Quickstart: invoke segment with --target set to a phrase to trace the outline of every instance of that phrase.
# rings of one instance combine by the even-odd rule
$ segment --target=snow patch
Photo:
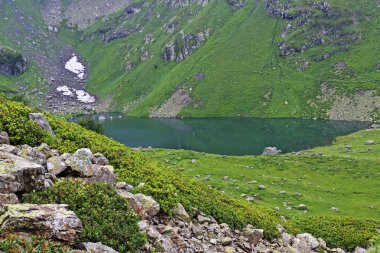
[[[77,100],[78,100],[84,103],[93,103],[97,100],[94,99],[96,98],[92,96],[88,93],[83,90],[76,90]]]
[[[59,92],[62,92],[62,95],[67,96],[72,96],[70,97],[74,96],[73,92],[71,91],[69,87],[65,86],[60,86],[55,89]]]
[[[74,92],[77,100],[84,103],[92,103],[96,102],[96,98],[85,91],[83,90],[77,90],[73,88],[71,88],[67,86],[60,86],[56,88],[57,91],[62,93],[62,95],[67,96],[74,97]]]
[[[83,79],[84,77],[84,73],[85,69],[84,65],[80,62],[78,61],[78,57],[74,54],[73,54],[71,59],[70,60],[66,62],[65,66],[65,70],[66,69],[76,74],[79,79]]]

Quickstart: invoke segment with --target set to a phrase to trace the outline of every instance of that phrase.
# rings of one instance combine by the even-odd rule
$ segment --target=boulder
[[[40,126],[47,131],[52,135],[55,137],[55,134],[51,127],[49,123],[46,119],[42,113],[30,113],[29,115],[29,119],[34,121]]]
[[[135,196],[135,195],[127,191],[123,190],[118,190],[117,192],[119,196],[123,197],[123,198],[127,199],[127,200],[132,208],[135,212],[137,214],[144,219],[145,219],[149,218],[144,209],[143,204],[138,201]]]
[[[160,206],[151,196],[147,196],[140,193],[135,195],[136,199],[142,204],[146,214],[149,216],[147,217],[153,217],[158,214],[160,210]]]
[[[355,253],[367,253],[367,250],[363,248],[359,247],[357,247],[354,252]]]
[[[377,143],[373,140],[368,140],[364,143],[367,145],[374,145]]]
[[[50,148],[46,143],[42,143],[39,147],[36,148],[36,151],[41,153],[45,155],[47,159],[54,156],[59,156],[59,152],[58,150],[50,149]]]
[[[224,246],[226,246],[231,244],[232,243],[232,239],[229,237],[224,237],[223,239],[222,237],[221,244]]]
[[[307,233],[303,234],[298,234],[294,240],[293,238],[293,247],[300,251],[301,252],[310,252],[314,249],[315,249],[319,247],[319,243],[318,240],[311,235]]]
[[[33,148],[27,145],[22,145],[20,148],[20,156],[34,163],[41,164],[39,165],[46,166],[47,162],[46,155],[41,152],[38,152],[37,148]]]
[[[14,146],[5,144],[1,144],[0,147],[0,151],[7,153],[10,153],[15,155],[20,156],[20,149]]]
[[[0,216],[0,230],[2,234],[13,233],[23,233],[34,234],[45,233],[54,240],[62,241],[69,244],[73,244],[82,230],[82,223],[73,212],[66,209],[67,205],[45,205],[23,204],[16,204],[14,205],[5,205],[4,211]]]
[[[44,188],[44,177],[45,169],[41,165],[34,163],[22,158],[9,153],[0,152],[0,193],[9,193],[26,192],[36,190],[40,190]]]
[[[182,204],[178,203],[172,210],[175,218],[185,222],[190,222],[191,220],[190,216],[189,215],[186,211]]]
[[[100,243],[101,242],[96,243],[90,242],[85,242],[87,243],[83,243],[80,245],[80,249],[87,251],[85,252],[98,253],[118,253],[118,252],[111,248]]]
[[[92,165],[92,169],[94,174],[95,175],[90,178],[86,178],[85,181],[94,182],[100,182],[116,185],[117,182],[116,179],[114,172],[113,173],[114,169],[112,166],[108,165],[104,166],[96,165]]]
[[[277,155],[281,153],[282,151],[277,149],[276,147],[266,147],[263,152],[263,155]]]
[[[9,137],[7,132],[1,131],[0,132],[0,144],[5,144],[9,145],[10,143]]]
[[[17,196],[13,193],[0,193],[0,212],[3,209],[6,204],[15,204],[19,203],[19,200]]]
[[[52,174],[56,176],[64,172],[67,168],[65,161],[66,161],[64,156],[58,156],[60,157],[53,156],[47,160],[47,169],[48,173]]]
[[[302,204],[299,205],[299,207],[298,205],[296,209],[299,210],[308,210],[308,207],[306,205]]]
[[[97,153],[92,156],[92,161],[94,164],[101,165],[109,165],[109,161],[108,160],[104,155],[100,153]]]
[[[91,150],[87,148],[80,148],[82,149],[78,149],[74,154],[75,155],[82,156],[87,158],[92,159],[93,154]]]
[[[73,176],[86,177],[90,177],[94,176],[94,173],[92,169],[92,166],[90,158],[80,155],[75,155],[71,156],[65,161],[66,165],[70,171]]]

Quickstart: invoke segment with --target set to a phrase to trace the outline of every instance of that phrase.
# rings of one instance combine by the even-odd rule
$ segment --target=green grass
[[[371,146],[365,145],[365,141],[370,140],[380,142],[380,130],[374,130],[368,131],[364,130],[344,137],[339,137],[334,145],[325,147],[316,148],[303,153],[323,153],[323,158],[305,154],[300,155],[288,154],[277,156],[225,156],[208,154],[191,151],[158,149],[148,153],[153,159],[157,159],[191,178],[201,181],[238,198],[246,199],[240,195],[244,193],[248,196],[257,195],[263,199],[256,203],[272,208],[277,207],[288,217],[297,216],[321,215],[328,216],[348,216],[374,219],[380,222],[380,201],[377,197],[380,193],[379,187],[380,171],[380,144]],[[306,204],[309,208],[307,214],[294,208],[301,204]],[[329,209],[333,207],[339,208],[341,212],[334,212]],[[262,190],[258,189],[258,185],[265,185],[268,189]],[[345,146],[350,146],[351,150],[346,150]],[[249,184],[253,181],[257,181],[257,184]],[[289,211],[287,207],[293,207]],[[295,194],[300,192],[301,196]],[[196,159],[196,163],[191,162]],[[229,179],[225,180],[226,175]]]

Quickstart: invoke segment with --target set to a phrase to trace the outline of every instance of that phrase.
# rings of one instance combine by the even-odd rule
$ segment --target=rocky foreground
[[[0,231],[2,235],[11,234],[33,235],[41,233],[47,234],[52,240],[60,241],[86,252],[106,252],[111,253],[116,251],[105,245],[95,242],[82,243],[76,246],[76,240],[83,229],[82,223],[75,213],[69,210],[70,206],[53,204],[41,205],[21,203],[22,194],[33,191],[42,191],[52,186],[57,182],[66,178],[79,178],[86,182],[103,182],[114,186],[119,195],[127,199],[133,209],[140,217],[139,229],[147,234],[148,242],[139,252],[224,252],[228,253],[239,252],[281,253],[289,252],[293,253],[320,252],[346,252],[340,248],[332,249],[328,248],[324,240],[308,234],[290,235],[283,227],[278,226],[281,237],[270,242],[263,238],[264,231],[248,224],[245,228],[238,230],[233,229],[226,224],[218,224],[214,218],[194,209],[190,215],[179,202],[172,210],[173,216],[169,216],[160,212],[160,206],[152,197],[141,194],[132,194],[145,186],[143,182],[135,188],[125,182],[117,182],[113,167],[109,163],[106,157],[99,153],[94,154],[87,148],[79,149],[73,154],[62,154],[57,150],[51,149],[46,143],[36,147],[31,147],[27,145],[16,146],[10,145],[8,134],[0,131]],[[357,248],[354,253],[365,253],[365,249]]]

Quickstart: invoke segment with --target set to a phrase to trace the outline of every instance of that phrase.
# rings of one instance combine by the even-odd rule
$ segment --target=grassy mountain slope
[[[255,195],[259,198],[256,202],[271,208],[277,207],[288,216],[308,216],[312,215],[343,216],[370,218],[380,221],[380,202],[378,198],[379,192],[379,161],[380,145],[365,145],[366,141],[371,140],[380,143],[379,135],[380,130],[376,129],[369,131],[365,130],[343,137],[339,137],[333,145],[314,149],[297,154],[288,154],[277,156],[225,156],[200,153],[192,151],[159,149],[146,153],[152,157],[190,177],[209,184],[238,198],[246,199],[247,197]],[[307,213],[295,209],[299,204],[306,204],[309,208]],[[267,190],[259,190],[259,185],[265,185]],[[331,211],[332,206],[338,208],[339,212]],[[195,159],[196,163],[191,162]]]
[[[292,117],[348,119],[366,120],[377,117],[376,108],[380,108],[379,87],[380,63],[378,57],[380,33],[378,29],[380,18],[376,1],[333,0],[325,1],[296,0],[266,1],[246,0],[241,8],[236,8],[236,1],[201,1],[192,1],[188,4],[172,0],[163,2],[135,0],[127,7],[116,12],[105,18],[99,18],[91,25],[80,29],[61,23],[58,36],[77,50],[89,68],[88,90],[99,97],[105,104],[104,110],[115,111],[124,111],[134,116],[176,116],[197,117],[224,116]],[[32,6],[22,1],[15,1],[25,11],[30,10],[30,19],[39,27],[43,21],[38,15],[49,1],[43,1]],[[9,36],[5,33],[0,36],[0,41],[7,44]],[[63,11],[69,9],[70,1],[62,1]],[[0,21],[0,26],[6,27],[8,21]],[[164,115],[157,113],[158,109],[165,111]],[[277,13],[286,8],[284,13]],[[349,110],[355,106],[357,110]]]
[[[284,39],[280,37],[284,29],[291,21],[269,15],[262,2],[249,1],[241,10],[232,12],[227,4],[210,1],[209,5],[202,8],[189,25],[181,27],[185,32],[210,28],[212,34],[205,44],[187,59],[179,63],[168,63],[162,60],[163,48],[175,35],[169,35],[162,31],[162,20],[152,18],[139,33],[107,44],[91,41],[77,44],[78,48],[90,61],[94,71],[89,83],[89,89],[103,97],[112,96],[114,100],[113,107],[118,110],[126,109],[133,116],[147,116],[162,104],[180,87],[184,86],[194,102],[180,112],[180,116],[202,117],[238,115],[268,117],[328,117],[327,111],[338,97],[345,94],[349,96],[360,90],[378,90],[379,77],[376,69],[379,32],[374,28],[380,22],[375,2],[345,1],[329,1],[337,10],[337,17],[321,17],[316,14],[308,16],[308,20],[315,21],[308,27],[297,28],[284,40],[291,44],[307,42],[304,29],[314,29],[318,34],[320,26],[319,22],[338,31],[346,29],[362,38],[358,42],[344,41],[345,37],[336,35],[325,38],[325,44],[313,46],[303,52],[281,57],[278,45]],[[127,54],[131,54],[137,67],[125,73],[122,67]],[[154,56],[146,62],[139,64],[140,50],[142,46]],[[144,34],[153,33],[158,38],[152,45],[146,46],[142,45]],[[323,82],[334,92],[333,96],[323,99],[322,88]],[[138,23],[145,14],[143,9],[128,24]],[[338,62],[344,62],[346,67],[342,70],[335,67]],[[358,24],[349,26],[343,24],[350,23],[350,14]],[[199,80],[195,77],[197,73],[204,73],[204,79]],[[320,62],[315,61],[320,57],[327,54],[328,58]],[[90,31],[107,25],[97,23]],[[296,1],[295,6],[306,3],[310,5],[309,1]],[[192,6],[183,8],[182,13],[189,13]],[[186,21],[186,15],[179,14],[182,23]],[[308,62],[308,68],[300,69],[303,62]],[[173,14],[173,10],[168,12],[168,20]],[[175,10],[175,15],[182,12]],[[72,39],[73,44],[78,39]]]

